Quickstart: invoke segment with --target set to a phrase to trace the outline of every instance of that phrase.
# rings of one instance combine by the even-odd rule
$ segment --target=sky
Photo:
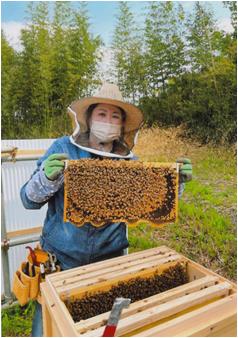
[[[118,6],[118,1],[87,1],[88,14],[90,18],[90,26],[91,32],[95,35],[100,35],[106,46],[109,46],[112,38],[113,30],[115,26]],[[20,50],[20,43],[19,41],[20,31],[26,23],[26,9],[29,1],[1,1],[1,25],[9,42],[16,50]],[[218,26],[228,32],[232,32],[232,27],[230,21],[230,11],[224,7],[222,1],[205,1],[206,5],[210,6],[214,13]],[[131,9],[134,14],[139,25],[142,25],[143,21],[143,12],[145,12],[146,2],[144,1],[128,1]],[[190,12],[194,4],[194,1],[181,1],[184,7],[185,11]],[[71,1],[72,7],[77,8],[79,1]],[[54,1],[50,1],[50,6],[53,7]]]

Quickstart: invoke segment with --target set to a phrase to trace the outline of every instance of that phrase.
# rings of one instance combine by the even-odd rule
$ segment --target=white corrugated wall
[[[45,216],[47,207],[45,206],[39,210],[26,210],[23,206],[20,197],[20,189],[24,183],[26,183],[32,174],[36,167],[36,161],[18,161],[16,162],[8,162],[2,163],[2,189],[4,197],[2,201],[4,208],[6,224],[6,231],[8,232],[23,229],[42,226]],[[17,147],[21,150],[43,149],[47,150],[54,140],[52,139],[35,139],[33,140],[2,140],[1,145],[2,149],[12,147]],[[19,246],[11,247],[9,251],[10,275],[11,283],[13,278],[13,274],[17,269],[20,263],[26,259],[26,251],[25,246],[29,244],[25,244]],[[2,275],[2,293],[4,292],[3,287],[3,272]],[[34,247],[36,243],[30,243]]]
[[[26,139],[22,140],[1,140],[1,145],[2,149],[3,149],[9,146],[12,147],[12,146],[17,147],[20,149],[28,150],[31,149],[48,149],[48,148],[52,143],[55,139]]]

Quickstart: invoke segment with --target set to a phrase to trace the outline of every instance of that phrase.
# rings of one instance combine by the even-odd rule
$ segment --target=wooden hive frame
[[[44,336],[70,336],[95,337],[102,336],[106,322],[109,316],[109,312],[75,323],[72,318],[64,302],[68,299],[74,299],[82,297],[87,292],[104,291],[109,289],[120,281],[126,281],[138,276],[142,277],[151,276],[157,271],[161,273],[169,267],[174,266],[179,262],[186,265],[189,282],[185,284],[145,299],[132,303],[128,309],[123,310],[115,336],[220,336],[236,336],[236,288],[235,284],[166,247],[160,247],[147,250],[76,268],[47,276],[46,282],[41,284],[43,313]]]
[[[178,172],[179,164],[175,163],[146,162],[136,161],[123,161],[82,159],[80,160],[72,160],[66,161],[66,167],[64,181],[64,221],[73,223],[77,226],[82,226],[84,223],[89,222],[97,227],[103,226],[106,222],[125,222],[130,226],[135,226],[140,222],[145,221],[154,226],[158,226],[177,221],[178,215]],[[121,189],[120,175],[128,177],[127,185],[128,183],[132,189],[128,187],[125,199],[130,195],[133,206],[133,216],[129,214],[126,206],[130,206],[130,203],[124,203],[123,195]],[[107,169],[108,179],[113,186],[113,190],[118,196],[118,201],[109,189],[107,192],[108,181],[106,185],[106,183],[95,178],[95,180],[89,180],[87,175],[91,172],[91,177],[98,177],[98,172],[102,172]],[[152,188],[162,188],[165,184],[166,191],[165,197],[161,197],[162,205],[158,205],[158,200],[154,195],[154,198],[150,198]],[[140,186],[141,193],[133,188],[137,186],[141,179],[146,181],[147,188]],[[136,179],[131,179],[130,173],[136,172],[138,169]],[[153,184],[148,180],[151,174],[154,179]],[[94,195],[99,197],[94,199],[89,192],[94,191]],[[120,203],[124,206],[119,208],[119,215],[118,212],[118,206],[116,202]],[[77,196],[76,200],[71,197],[71,190],[75,196]],[[79,168],[79,174],[74,172],[77,167]],[[103,205],[98,204],[100,200],[104,201]],[[90,201],[90,207],[84,204]],[[145,212],[145,205],[148,205],[148,210]],[[161,193],[156,193],[156,196],[161,196]],[[161,183],[160,179],[164,180],[164,184]],[[109,212],[110,217],[105,216]],[[81,197],[86,195],[85,200]],[[77,193],[74,191],[79,187]],[[119,169],[120,174],[116,174]],[[74,181],[77,176],[77,182]],[[87,197],[88,191],[90,197]],[[138,213],[139,209],[142,214]],[[104,194],[104,198],[100,197]],[[99,217],[99,221],[95,220]],[[123,171],[125,175],[121,174]]]

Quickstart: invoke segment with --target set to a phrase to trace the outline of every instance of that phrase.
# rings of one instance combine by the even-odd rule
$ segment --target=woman
[[[68,111],[74,123],[75,131],[71,137],[63,137],[56,140],[45,154],[37,163],[37,169],[29,180],[21,189],[21,198],[25,207],[29,209],[38,209],[48,202],[48,208],[40,242],[44,250],[55,254],[62,269],[67,269],[114,257],[122,255],[124,249],[128,247],[125,222],[107,224],[99,228],[93,227],[89,222],[78,228],[71,223],[63,221],[64,197],[63,175],[65,159],[99,158],[130,159],[135,159],[132,151],[139,128],[143,125],[143,117],[141,111],[136,107],[123,101],[122,95],[116,85],[105,83],[96,96],[82,99],[72,103]],[[32,336],[42,336],[41,306],[37,304],[36,313],[33,323]]]

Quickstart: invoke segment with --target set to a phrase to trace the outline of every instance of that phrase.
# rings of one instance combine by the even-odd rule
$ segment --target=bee
[[[130,298],[132,302],[139,301],[173,288],[189,282],[185,266],[178,262],[177,264],[165,270],[159,274],[157,270],[152,276],[145,278],[140,277],[134,278],[128,281],[121,281],[117,284],[111,287],[111,289],[107,291],[99,291],[92,293],[86,293],[83,298],[71,301],[67,300],[65,303],[74,321],[77,322],[93,317],[102,313],[110,311],[116,298],[119,297]]]

